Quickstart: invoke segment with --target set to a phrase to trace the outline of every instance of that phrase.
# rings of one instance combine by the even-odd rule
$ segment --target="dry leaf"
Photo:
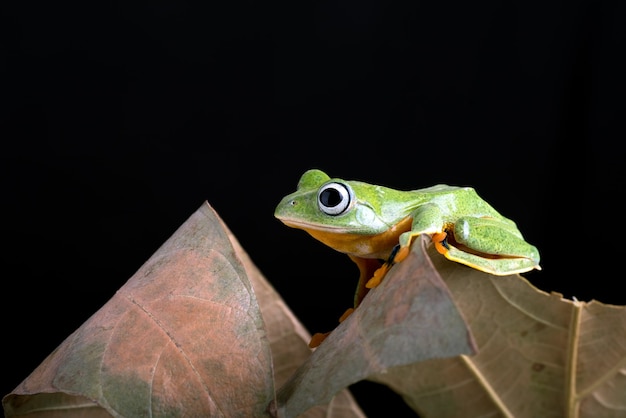
[[[91,416],[95,414],[132,417],[141,416],[226,416],[257,417],[264,416],[266,407],[274,395],[270,349],[257,301],[244,269],[235,256],[229,240],[217,216],[208,205],[202,205],[107,303],[70,336],[28,377],[10,394],[2,400],[6,417],[22,415],[40,416]]]
[[[389,367],[417,362],[432,358],[440,358],[472,353],[475,347],[470,333],[449,292],[425,253],[425,237],[415,242],[409,256],[390,271],[381,285],[371,291],[352,315],[338,326],[313,354],[279,390],[272,415],[282,417],[295,417],[315,405],[325,402],[340,390],[373,374],[386,371]]]
[[[626,307],[601,304],[595,300],[589,303],[566,300],[557,294],[548,294],[535,288],[519,275],[496,277],[447,261],[430,248],[433,262],[453,294],[456,302],[468,321],[479,348],[477,355],[432,360],[392,369],[386,373],[375,376],[371,380],[386,384],[403,396],[409,405],[423,417],[470,417],[497,416],[521,418],[526,417],[626,417]]]
[[[33,415],[49,417],[166,415],[183,416],[262,416],[272,396],[271,365],[267,357],[267,337],[276,369],[275,380],[281,385],[311,353],[307,343],[311,337],[259,271],[219,217],[208,205],[203,205],[153,256],[108,303],[73,334],[30,376],[3,401],[6,416]],[[326,405],[319,405],[303,414],[302,418],[365,418],[349,391],[343,390]],[[265,320],[267,335],[261,330],[255,296]],[[229,237],[232,247],[224,240]]]

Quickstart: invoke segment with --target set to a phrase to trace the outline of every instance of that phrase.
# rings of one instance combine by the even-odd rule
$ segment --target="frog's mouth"
[[[298,229],[302,229],[307,231],[311,230],[318,231],[326,231],[334,233],[344,233],[348,231],[346,227],[334,226],[332,224],[326,225],[322,225],[305,222],[299,220],[295,220],[287,218],[279,218],[281,222],[287,226]]]

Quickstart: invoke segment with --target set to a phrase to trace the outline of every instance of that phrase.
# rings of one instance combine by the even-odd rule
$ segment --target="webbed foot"
[[[403,261],[409,254],[410,246],[405,246],[403,247],[398,244],[394,248],[391,253],[387,261],[379,268],[375,271],[372,277],[366,282],[365,287],[369,289],[376,287],[381,283],[384,277],[391,268],[395,263]]]
[[[388,271],[391,267],[388,263],[384,263],[381,267],[376,270],[371,278],[366,282],[365,287],[369,289],[376,287],[382,282],[382,280]]]

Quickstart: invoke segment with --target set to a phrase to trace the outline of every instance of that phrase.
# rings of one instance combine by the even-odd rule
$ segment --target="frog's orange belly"
[[[316,239],[328,246],[340,252],[362,258],[368,258],[387,259],[394,246],[398,244],[399,235],[411,229],[412,218],[407,217],[393,227],[382,233],[370,235],[362,234],[339,233],[326,230],[303,229]]]

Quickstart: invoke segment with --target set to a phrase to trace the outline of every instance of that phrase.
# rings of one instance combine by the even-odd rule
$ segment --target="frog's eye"
[[[350,206],[353,196],[351,188],[347,185],[342,183],[332,182],[321,187],[318,192],[318,206],[326,214],[334,216],[344,213]]]

